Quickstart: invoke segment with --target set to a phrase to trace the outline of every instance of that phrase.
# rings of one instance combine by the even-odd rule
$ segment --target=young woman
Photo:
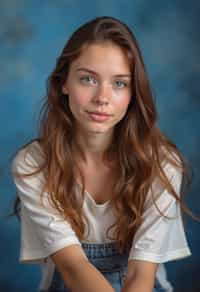
[[[40,263],[42,267],[42,280],[40,284],[40,291],[106,292],[113,291],[133,292],[167,291],[167,288],[162,288],[159,281],[159,272],[162,267],[162,263],[190,255],[182,223],[181,210],[187,210],[182,199],[184,178],[188,178],[183,156],[174,144],[167,139],[157,126],[157,114],[146,71],[136,39],[128,27],[118,20],[110,17],[99,17],[83,25],[70,38],[57,61],[55,69],[49,77],[47,97],[44,104],[38,139],[32,141],[21,148],[13,160],[12,170],[20,202],[21,234],[21,245],[20,262]]]

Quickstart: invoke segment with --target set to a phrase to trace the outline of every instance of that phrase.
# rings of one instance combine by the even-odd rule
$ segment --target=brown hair
[[[74,122],[72,114],[69,108],[67,96],[62,93],[62,88],[72,62],[79,57],[83,49],[87,46],[94,43],[112,42],[122,48],[127,54],[130,61],[132,76],[132,98],[125,116],[115,127],[113,142],[105,154],[105,163],[115,160],[118,170],[112,201],[116,218],[116,223],[108,229],[116,227],[115,238],[119,245],[119,250],[129,250],[135,233],[142,222],[142,216],[145,200],[155,178],[159,179],[163,185],[180,204],[182,210],[191,213],[183,203],[183,186],[189,187],[190,179],[185,159],[175,145],[157,128],[157,114],[151,89],[145,67],[138,44],[133,34],[125,24],[112,17],[99,17],[80,27],[70,38],[57,61],[55,69],[49,77],[47,85],[47,96],[41,111],[42,117],[40,125],[38,141],[43,152],[44,161],[37,171],[26,175],[33,175],[43,170],[45,177],[45,183],[44,190],[48,191],[50,202],[71,224],[78,237],[82,241],[85,228],[83,218],[87,219],[82,210],[82,203],[76,199],[76,174],[79,173],[82,178],[82,194],[84,198],[84,178],[78,166],[75,158],[78,150],[74,140]],[[169,162],[180,169],[182,176],[182,184],[180,194],[176,193],[170,181],[163,170],[163,161]]]

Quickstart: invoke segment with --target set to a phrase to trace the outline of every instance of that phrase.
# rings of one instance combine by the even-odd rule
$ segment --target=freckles
[[[87,101],[87,96],[83,91],[82,93],[79,91],[73,90],[75,91],[71,92],[70,98],[72,103],[79,105],[84,105]]]
[[[81,104],[80,105],[84,103],[84,98],[80,93],[79,95],[75,95],[72,97],[72,101],[77,104]]]
[[[122,109],[126,109],[128,106],[130,102],[131,98],[128,94],[127,96],[120,96],[122,97],[118,96],[117,105]]]

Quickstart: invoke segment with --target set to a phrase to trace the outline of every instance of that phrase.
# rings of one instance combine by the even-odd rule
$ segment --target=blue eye
[[[121,80],[117,80],[115,83],[117,88],[123,88],[127,86],[127,83],[126,82]]]
[[[95,83],[96,85],[96,81],[95,78],[89,75],[85,76],[82,76],[80,79],[81,82],[85,84],[94,84]]]

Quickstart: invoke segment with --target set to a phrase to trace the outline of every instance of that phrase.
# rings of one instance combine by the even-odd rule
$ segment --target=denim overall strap
[[[112,286],[116,292],[121,292],[126,274],[128,265],[128,253],[120,254],[117,248],[116,242],[102,243],[92,243],[82,242],[82,247],[88,259],[91,263],[94,266],[98,269]],[[50,287],[47,291],[50,292],[72,292],[65,286],[60,274],[56,268],[55,269],[53,277]],[[166,291],[162,289],[156,279],[155,286],[153,292],[163,292]]]
[[[117,248],[116,242],[110,242],[108,243],[100,243],[94,244],[82,243],[82,245],[87,256],[90,261],[104,276],[110,283],[112,285],[116,292],[121,291],[126,273],[128,264],[128,253],[126,253],[120,254]]]

